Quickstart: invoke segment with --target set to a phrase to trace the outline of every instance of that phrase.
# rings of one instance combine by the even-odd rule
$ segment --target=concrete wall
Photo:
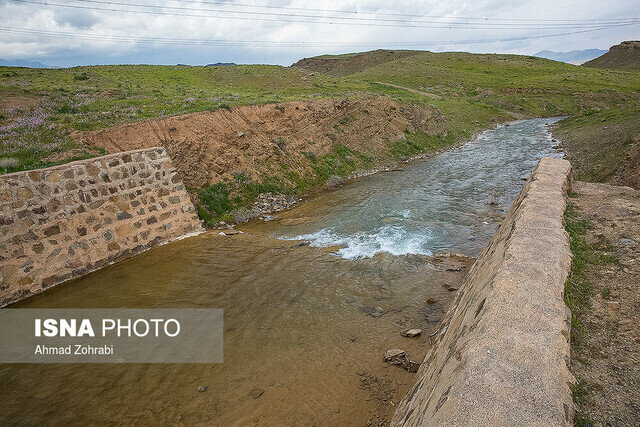
[[[543,158],[530,177],[496,233],[470,271],[417,375],[417,381],[399,406],[393,420],[393,425],[545,425],[572,425],[574,410],[570,385],[574,380],[568,369],[569,357],[570,313],[563,300],[564,287],[571,265],[568,237],[564,229],[563,218],[570,166],[566,160]]]
[[[164,148],[155,148],[125,152],[49,168],[9,174],[0,176],[0,306],[4,306],[72,278],[77,277],[155,246],[203,230],[194,208]]]

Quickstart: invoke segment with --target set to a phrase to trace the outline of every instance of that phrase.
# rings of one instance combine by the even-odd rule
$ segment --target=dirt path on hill
[[[403,90],[413,93],[414,93],[429,97],[433,99],[439,99],[443,98],[439,95],[422,91],[402,86],[377,81],[374,83],[378,84]]]
[[[596,258],[608,260],[600,263],[590,263],[586,268],[587,282],[591,285],[590,305],[582,319],[584,329],[577,344],[572,347],[572,370],[579,382],[575,393],[578,412],[578,425],[640,426],[640,191],[625,187],[577,181],[573,187],[576,197],[570,199],[578,213],[579,219],[588,221],[585,238],[587,243],[593,246]]]

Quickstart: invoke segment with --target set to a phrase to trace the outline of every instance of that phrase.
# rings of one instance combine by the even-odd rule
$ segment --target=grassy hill
[[[336,55],[325,55],[309,58],[303,58],[291,66],[294,67],[335,76],[343,76],[362,71],[374,66],[408,56],[415,55],[421,51],[403,50],[385,50],[381,49],[374,51]]]
[[[590,61],[584,63],[582,66],[596,68],[634,70],[640,70],[640,41],[625,41],[620,44],[611,47],[609,51],[602,55]]]
[[[580,67],[530,56],[378,50],[370,52],[303,59],[291,67],[260,65],[236,65],[221,67],[156,66],[142,65],[96,66],[61,69],[40,69],[0,67],[0,173],[36,168],[101,154],[101,149],[79,143],[78,133],[139,121],[202,111],[232,109],[236,106],[334,98],[348,98],[383,95],[399,103],[428,107],[442,115],[446,125],[440,146],[456,143],[500,121],[529,117],[566,115],[573,121],[566,134],[580,135],[581,117],[597,118],[604,127],[612,118],[605,112],[637,109],[640,101],[640,72]],[[398,141],[389,141],[389,152],[413,154],[434,146],[398,147]],[[635,125],[625,126],[626,132],[637,131]],[[606,148],[606,139],[592,142]],[[624,115],[623,122],[630,123],[630,118]]]

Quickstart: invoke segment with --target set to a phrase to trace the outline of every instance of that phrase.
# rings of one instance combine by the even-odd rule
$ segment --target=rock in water
[[[258,399],[264,392],[264,390],[260,388],[256,387],[250,391],[249,395],[255,399]]]
[[[420,365],[420,363],[409,360],[409,359],[403,350],[397,349],[392,349],[387,351],[383,361],[393,365],[399,365],[408,372],[412,373],[417,372]]]
[[[422,331],[421,329],[410,329],[400,334],[403,336],[406,337],[415,337],[419,335],[421,335]]]

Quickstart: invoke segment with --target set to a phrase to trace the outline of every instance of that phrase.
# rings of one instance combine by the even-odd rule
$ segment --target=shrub
[[[217,183],[200,189],[198,191],[198,195],[203,205],[209,212],[219,216],[221,216],[227,213],[233,209],[233,204],[229,197],[229,191],[225,183]]]

